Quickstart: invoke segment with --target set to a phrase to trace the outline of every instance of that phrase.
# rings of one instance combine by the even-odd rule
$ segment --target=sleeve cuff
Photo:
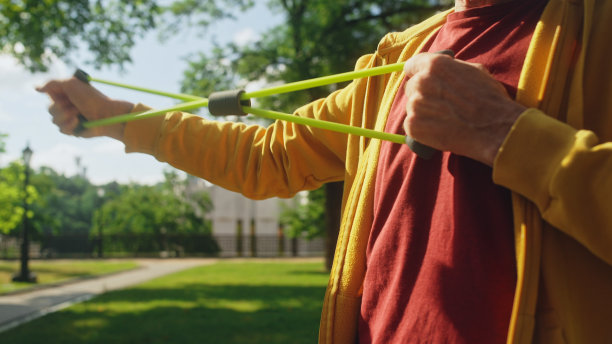
[[[157,116],[155,117],[127,122],[124,131],[123,142],[125,145],[125,152],[128,153],[137,152],[155,155],[156,146],[161,133],[161,128],[165,120],[165,116]],[[150,108],[142,104],[136,104],[131,112],[141,112],[149,110]]]
[[[538,205],[540,210],[545,209],[550,201],[550,189],[551,181],[562,166],[563,161],[573,149],[578,131],[570,126],[546,115],[539,110],[531,108],[525,111],[517,120],[499,150],[493,165],[493,178],[494,182],[524,196]]]

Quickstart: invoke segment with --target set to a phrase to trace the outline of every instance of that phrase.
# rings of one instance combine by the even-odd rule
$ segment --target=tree
[[[212,254],[220,250],[211,235],[213,225],[203,217],[212,209],[212,201],[206,192],[185,192],[186,180],[181,178],[176,172],[165,172],[165,182],[152,186],[133,184],[121,187],[121,191],[111,199],[106,201],[102,207],[95,212],[92,235],[106,238],[103,245],[105,251],[142,252],[165,251],[177,251]]]
[[[22,219],[24,210],[23,205],[23,201],[24,197],[23,190],[20,186],[23,186],[23,165],[14,161],[8,166],[0,170],[0,233],[8,234],[13,230],[18,227]]]
[[[8,234],[14,231],[18,227],[22,220],[25,211],[23,205],[24,200],[30,204],[36,199],[38,195],[35,188],[30,184],[25,191],[23,187],[25,178],[25,167],[21,162],[15,161],[0,170],[0,234]],[[0,153],[5,153],[5,145],[4,140],[7,136],[6,134],[0,134]],[[32,217],[33,213],[31,210],[26,216]]]
[[[117,197],[106,202],[94,215],[94,232],[99,231],[99,226],[103,227],[105,234],[127,233],[136,234],[194,233],[211,233],[211,224],[202,217],[212,209],[212,201],[206,192],[194,193],[189,200],[179,193],[184,187],[184,180],[180,179],[176,173],[167,172],[165,182],[153,186],[133,184],[125,186]]]
[[[33,72],[46,71],[54,56],[70,63],[72,54],[86,49],[91,56],[89,63],[98,68],[104,65],[122,65],[131,62],[130,52],[137,38],[154,29],[162,26],[161,37],[169,38],[184,28],[185,23],[205,28],[214,21],[233,17],[232,13],[235,9],[243,10],[253,5],[253,1],[245,0],[198,1],[194,0],[183,0],[170,2],[157,0],[38,0],[0,0],[0,52],[14,56],[21,64]],[[191,11],[199,13],[194,23]]]
[[[298,197],[298,204],[293,206],[284,206],[281,215],[281,222],[286,229],[287,233],[290,237],[299,237],[303,235],[308,239],[311,239],[325,235],[325,227],[321,225],[325,218],[325,191],[322,187],[307,193],[305,197]]]
[[[135,43],[135,39],[154,27],[162,10],[155,0],[130,0],[126,1],[108,0],[23,0],[19,1],[0,0],[0,51],[13,56],[23,65],[31,71],[45,71],[53,56],[69,61],[70,54],[86,47],[92,55],[91,63],[96,67],[111,64],[123,64],[130,61],[129,50]],[[83,42],[87,47],[80,46]]]
[[[32,222],[36,231],[41,234],[64,235],[86,235],[90,232],[92,225],[92,217],[96,209],[101,203],[101,197],[98,192],[98,188],[94,185],[83,175],[77,175],[70,177],[60,174],[48,167],[41,167],[39,171],[32,176],[32,185],[38,190],[40,197],[32,206],[34,214]]]
[[[449,5],[448,1],[416,0],[383,1],[341,0],[332,2],[320,0],[267,0],[268,6],[285,17],[285,23],[263,35],[261,40],[242,46],[234,44],[218,45],[211,55],[201,54],[191,60],[183,82],[183,91],[205,95],[251,80],[263,80],[270,83],[281,81],[288,82],[345,71],[351,67],[358,56],[372,51],[381,36],[388,31],[400,30]],[[176,0],[164,7],[154,0],[133,0],[127,1],[105,0],[0,1],[0,46],[3,52],[11,54],[32,71],[44,70],[52,55],[69,60],[70,53],[78,49],[78,40],[84,41],[93,55],[93,66],[115,63],[121,65],[129,60],[129,51],[136,37],[158,25],[158,19],[164,18],[166,38],[186,27],[196,26],[204,29],[217,19],[231,18],[233,9],[244,10],[254,5],[252,0]],[[286,111],[325,95],[342,85],[335,85],[258,100],[261,106]],[[336,184],[326,186],[327,224],[337,230],[338,216],[329,214],[339,214],[342,187]]]
[[[251,80],[263,80],[269,83],[297,81],[350,70],[358,57],[374,50],[378,42],[386,32],[401,30],[449,6],[448,1],[411,0],[395,1],[340,0],[332,2],[321,0],[268,0],[268,4],[272,10],[282,13],[285,19],[283,24],[266,32],[259,41],[242,46],[232,43],[216,46],[209,55],[201,54],[190,60],[189,69],[185,72],[182,91],[197,94],[207,95],[214,91],[240,86]],[[313,197],[311,201],[320,205],[306,205],[304,209],[299,209],[295,214],[300,221],[290,221],[298,226],[290,230],[294,235],[299,227],[308,233],[328,233],[327,258],[326,266],[331,267],[339,222],[343,186],[340,182],[325,185],[325,198]],[[342,85],[334,85],[304,91],[257,99],[258,105],[284,111],[291,111],[301,105],[325,96]],[[303,221],[305,213],[318,215],[310,226],[305,226]],[[325,204],[325,215],[311,211],[320,207],[321,202]],[[195,15],[202,12],[193,6],[188,12]]]

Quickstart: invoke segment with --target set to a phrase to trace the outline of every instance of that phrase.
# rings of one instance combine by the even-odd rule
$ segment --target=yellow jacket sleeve
[[[310,127],[278,121],[266,128],[256,125],[247,125],[240,123],[211,121],[187,113],[173,112],[162,117],[130,122],[125,126],[124,139],[127,152],[140,152],[150,154],[159,160],[233,191],[239,192],[250,198],[259,199],[271,197],[290,197],[301,190],[314,189],[327,182],[342,180],[345,174],[347,135]],[[363,99],[354,99],[355,88],[363,87],[359,80],[325,98],[313,102],[296,110],[295,115],[353,125],[351,115],[355,110],[363,105]],[[361,58],[357,63],[357,70],[368,65],[373,56],[369,55]],[[137,110],[142,110],[143,106],[137,106]]]
[[[529,109],[519,118],[502,146],[495,163],[494,174],[494,181],[521,194],[536,204],[544,219],[552,225],[573,237],[599,257],[612,265],[612,142],[602,143],[593,132],[586,130],[577,130],[534,109]]]
[[[612,141],[612,68],[607,60],[612,53],[608,32],[611,26],[612,4],[608,1],[585,1],[584,5],[572,2],[551,1],[551,8],[565,6],[569,17],[575,20],[565,20],[563,27],[569,32],[575,30],[578,34],[550,35],[558,40],[557,49],[564,54],[556,53],[554,59],[546,57],[546,51],[534,49],[525,70],[532,73],[531,67],[547,61],[550,68],[538,68],[549,73],[542,84],[537,82],[537,72],[526,78],[519,88],[529,89],[531,96],[525,97],[527,104],[543,110],[529,109],[519,118],[501,148],[494,166],[494,181],[524,196],[536,205],[545,221],[578,241],[594,254],[612,265]],[[558,29],[552,25],[546,25],[547,13],[555,14],[563,12],[558,10],[545,12],[542,31]],[[573,61],[571,51],[576,45],[576,35],[582,47]],[[584,17],[575,15],[584,11]]]

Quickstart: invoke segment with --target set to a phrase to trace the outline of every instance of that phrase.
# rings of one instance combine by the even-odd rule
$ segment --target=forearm
[[[341,179],[344,173],[343,146],[347,137],[342,134],[330,133],[299,125],[281,122],[276,122],[267,128],[240,123],[208,121],[200,117],[184,113],[176,112],[165,116],[138,121],[129,122],[126,127],[124,140],[127,152],[140,152],[149,154],[180,169],[226,188],[257,199],[275,196],[282,197],[289,197],[301,190],[313,189],[327,182]],[[301,115],[320,116],[327,112],[326,107],[318,102],[300,109]],[[139,106],[138,111],[147,109]]]

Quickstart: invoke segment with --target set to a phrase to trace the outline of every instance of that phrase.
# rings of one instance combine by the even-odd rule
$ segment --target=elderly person
[[[177,111],[161,117],[84,131],[82,136],[111,136],[125,143],[127,152],[146,152],[183,170],[253,198],[287,196],[333,181],[344,181],[343,217],[334,263],[324,302],[319,337],[320,343],[558,343],[604,343],[612,338],[612,117],[612,47],[608,36],[612,29],[612,1],[599,0],[456,0],[455,7],[403,32],[386,35],[375,52],[357,60],[357,70],[407,60],[404,72],[355,80],[349,86],[297,110],[294,114],[404,134],[441,151],[428,161],[417,156],[405,146],[276,121],[268,128],[210,121]],[[110,99],[75,79],[51,82],[39,89],[52,97],[51,115],[63,133],[73,134],[79,113],[91,120],[147,109],[141,105]],[[435,52],[446,49],[455,51],[455,59]]]

